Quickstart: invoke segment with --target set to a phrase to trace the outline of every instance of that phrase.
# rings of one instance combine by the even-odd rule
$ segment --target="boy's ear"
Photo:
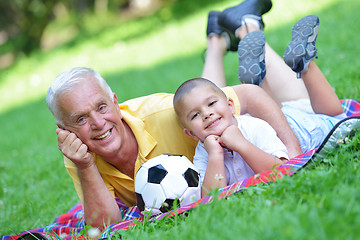
[[[186,135],[191,138],[192,138],[197,141],[200,139],[198,137],[194,135],[192,131],[186,128],[184,128],[184,131],[185,135]]]
[[[233,115],[235,115],[236,111],[235,106],[233,99],[229,98],[228,98],[227,102],[228,100],[228,105],[230,108]]]

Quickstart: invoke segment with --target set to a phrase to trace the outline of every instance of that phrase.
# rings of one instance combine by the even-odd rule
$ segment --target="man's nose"
[[[93,113],[92,115],[91,113],[91,127],[94,129],[98,129],[102,128],[105,124],[106,121],[105,120],[101,115],[102,114],[97,113]]]

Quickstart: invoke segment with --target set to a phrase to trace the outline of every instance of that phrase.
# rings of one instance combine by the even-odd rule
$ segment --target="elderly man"
[[[58,147],[65,157],[65,166],[73,180],[75,187],[83,206],[87,224],[101,228],[106,224],[110,224],[122,219],[122,213],[117,204],[115,197],[117,197],[127,205],[132,206],[136,204],[134,189],[134,180],[136,172],[142,164],[149,159],[161,154],[183,154],[192,160],[196,142],[186,136],[183,132],[183,128],[178,121],[172,105],[173,95],[161,93],[133,99],[119,104],[116,94],[112,92],[105,80],[95,71],[85,68],[74,68],[60,74],[50,86],[47,97],[47,104],[59,127],[56,131],[58,138]],[[298,155],[301,151],[297,138],[291,130],[277,103],[260,87],[246,84],[222,88],[229,98],[234,100],[237,115],[247,113],[265,120],[275,129],[279,137],[287,147],[290,157]],[[221,63],[224,52],[217,45],[225,41],[218,41],[219,36],[212,37],[208,33],[208,47],[203,76],[215,81],[218,77],[223,78]],[[262,8],[256,0],[248,0],[243,3]],[[255,11],[254,14],[261,16],[265,11]],[[276,65],[276,61],[267,61]],[[238,22],[240,28],[244,23]]]

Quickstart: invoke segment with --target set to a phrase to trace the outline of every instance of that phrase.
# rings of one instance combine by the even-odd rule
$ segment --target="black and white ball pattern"
[[[138,171],[135,178],[135,190],[137,205],[141,211],[151,211],[153,215],[163,212],[166,212],[172,209],[174,202],[177,202],[177,207],[185,206],[200,199],[201,195],[201,187],[199,181],[199,174],[195,167],[185,156],[179,155],[169,155],[163,154],[149,160],[142,165]]]

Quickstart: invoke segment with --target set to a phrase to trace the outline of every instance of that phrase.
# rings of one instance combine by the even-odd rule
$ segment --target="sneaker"
[[[224,33],[224,29],[218,23],[218,15],[221,13],[218,11],[210,11],[208,15],[208,19],[206,32],[207,36],[208,37],[212,35],[217,35],[219,36],[223,34]]]
[[[236,32],[241,26],[245,24],[244,19],[249,18],[259,21],[260,29],[264,29],[264,24],[262,19],[262,15],[269,11],[272,6],[271,0],[246,0],[240,4],[225,10],[219,15],[218,23],[223,27],[236,36]]]
[[[291,69],[297,73],[298,78],[300,78],[302,73],[307,71],[310,61],[316,57],[317,59],[317,50],[315,45],[319,27],[319,18],[315,15],[310,15],[301,19],[293,26],[292,31],[292,36],[290,44],[287,47],[284,54],[284,61]]]
[[[265,61],[265,36],[263,31],[253,31],[255,32],[248,33],[240,42],[238,47],[239,63],[238,75],[241,82],[243,83],[259,85],[260,86],[266,74]]]
[[[239,41],[241,40],[231,33],[227,31],[221,26],[218,23],[218,17],[221,12],[217,11],[210,11],[208,15],[208,20],[206,32],[207,36],[208,37],[212,35],[216,35],[219,36],[223,35],[226,37],[227,43],[227,50],[230,51],[237,51]]]

